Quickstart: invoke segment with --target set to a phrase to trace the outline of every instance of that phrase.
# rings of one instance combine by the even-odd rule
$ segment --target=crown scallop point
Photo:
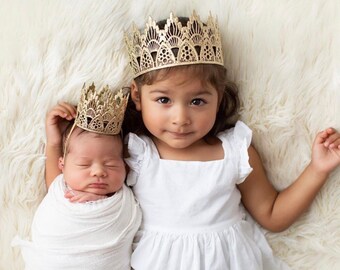
[[[108,85],[105,86],[98,92],[93,82],[88,88],[84,83],[82,90],[80,100],[77,107],[77,115],[75,121],[75,125],[85,130],[101,134],[112,135],[120,134],[122,125],[129,96],[129,92],[124,92],[124,88],[117,91],[112,90]]]
[[[139,31],[134,23],[131,32],[125,34],[125,41],[127,45],[130,61],[130,65],[134,74],[134,78],[150,71],[157,70],[162,68],[195,64],[209,64],[224,65],[223,59],[221,39],[219,28],[217,22],[217,18],[214,19],[210,12],[209,16],[206,23],[202,22],[194,10],[185,26],[182,25],[180,19],[171,12],[169,18],[167,19],[163,30],[150,16],[143,30]]]

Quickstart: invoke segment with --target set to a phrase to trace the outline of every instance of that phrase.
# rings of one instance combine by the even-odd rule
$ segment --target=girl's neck
[[[172,160],[193,161],[205,161],[220,160],[224,158],[224,153],[221,142],[218,138],[214,138],[202,139],[191,145],[185,148],[175,148],[170,146],[162,141],[161,141],[154,137],[151,137],[157,149],[160,159]]]

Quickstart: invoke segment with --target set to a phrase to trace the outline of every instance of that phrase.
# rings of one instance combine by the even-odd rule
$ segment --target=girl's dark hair
[[[186,73],[192,75],[191,77],[200,78],[204,87],[209,84],[217,90],[220,104],[215,123],[213,127],[207,135],[210,136],[214,136],[219,132],[234,126],[236,121],[235,116],[237,116],[239,105],[239,99],[237,93],[237,88],[235,84],[227,80],[227,70],[222,66],[211,64],[191,64],[191,65],[171,67],[153,71],[143,74],[136,78],[135,81],[139,92],[144,84],[150,85],[156,81],[159,81],[165,79],[169,73],[176,71]],[[135,105],[130,97],[129,100],[123,125],[124,134],[131,132],[138,134],[150,135],[143,123],[142,117],[140,112],[136,110]]]
[[[135,81],[140,92],[142,85],[150,85],[156,81],[164,80],[172,71],[189,73],[193,77],[200,78],[203,86],[212,85],[217,90],[220,103],[214,126],[206,136],[214,136],[219,132],[234,126],[239,107],[239,100],[237,92],[237,86],[227,79],[227,70],[222,66],[214,64],[190,64],[188,65],[165,68],[148,72],[137,77]],[[136,110],[135,106],[130,96],[123,124],[122,129],[123,127],[124,134],[131,132],[139,134],[151,135],[143,123],[142,117],[140,112]],[[183,26],[186,26],[190,18],[184,17],[178,17]],[[166,23],[166,19],[157,23],[160,29],[164,29]]]

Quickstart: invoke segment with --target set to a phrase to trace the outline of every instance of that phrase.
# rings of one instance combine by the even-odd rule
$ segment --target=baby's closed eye
[[[75,165],[82,168],[86,168],[90,166],[90,164],[80,163],[82,164],[77,164]]]

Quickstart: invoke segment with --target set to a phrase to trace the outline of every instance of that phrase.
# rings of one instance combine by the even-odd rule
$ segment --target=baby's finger
[[[66,102],[62,101],[58,103],[59,106],[64,109],[65,112],[70,115],[74,118],[76,117],[76,107]]]
[[[64,195],[64,197],[69,199],[73,197],[74,197],[74,193],[69,191],[66,191]]]
[[[58,116],[60,117],[68,120],[72,120],[73,118],[71,112],[68,112],[70,111],[63,109],[65,108],[58,108],[60,107],[56,108],[51,112],[54,113],[54,116]]]
[[[64,106],[60,104],[58,104],[50,110],[47,114],[47,119],[52,119],[58,116],[65,119],[70,120],[73,118],[72,114],[73,112],[69,108]]]
[[[80,196],[77,196],[77,199],[72,202],[84,203],[89,201],[89,198]]]
[[[72,202],[81,202],[81,197],[78,195],[74,195],[74,196],[69,198],[69,201]]]

